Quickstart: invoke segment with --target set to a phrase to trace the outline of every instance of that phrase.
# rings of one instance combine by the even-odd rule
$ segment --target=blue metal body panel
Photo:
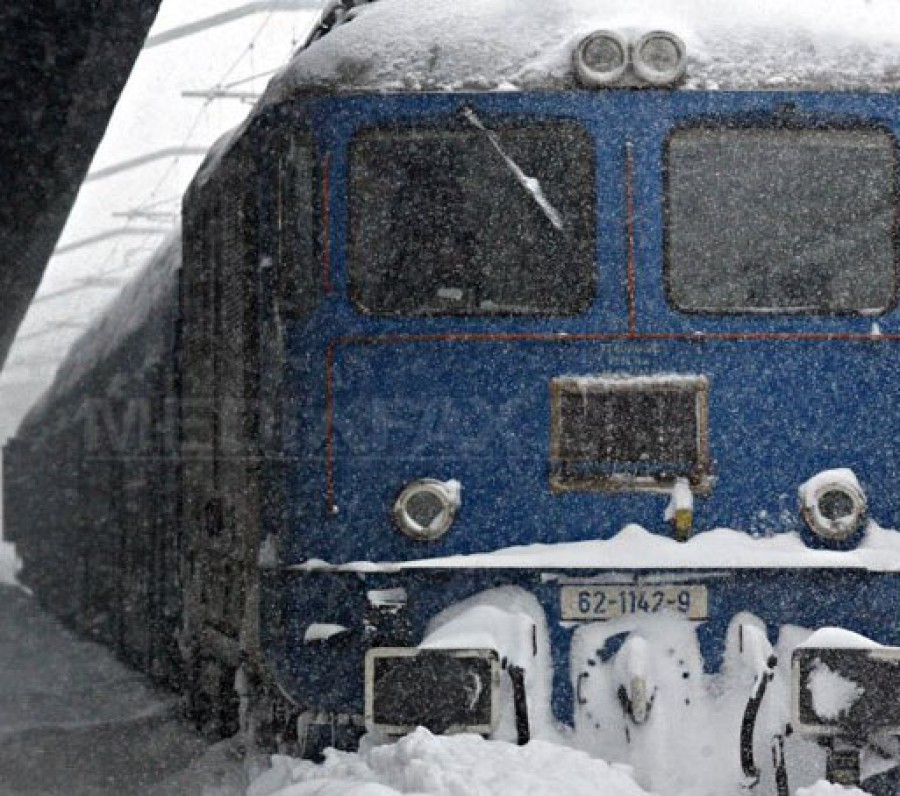
[[[552,493],[549,482],[550,379],[559,375],[698,373],[709,378],[709,440],[716,480],[710,495],[695,502],[695,527],[699,532],[722,526],[762,535],[800,529],[796,488],[816,472],[837,467],[853,468],[867,492],[871,515],[884,526],[900,527],[900,503],[897,499],[900,370],[894,365],[900,341],[900,313],[895,308],[879,317],[725,316],[680,313],[667,303],[663,285],[663,155],[666,138],[677,125],[699,122],[772,124],[788,115],[796,124],[879,124],[900,135],[900,104],[890,95],[612,91],[591,93],[351,96],[308,99],[274,110],[270,125],[305,127],[316,141],[329,186],[324,298],[313,315],[301,321],[284,320],[283,337],[264,333],[263,368],[263,402],[270,414],[264,444],[289,466],[282,470],[283,503],[267,507],[263,532],[277,536],[282,567],[317,558],[338,564],[353,561],[396,561],[487,551],[506,546],[610,538],[628,522],[670,536],[663,514],[666,494]],[[357,130],[387,123],[438,123],[471,106],[487,125],[509,117],[577,119],[596,137],[598,289],[589,312],[568,318],[377,318],[358,313],[347,297],[348,147]],[[462,598],[501,584],[516,584],[536,594],[548,615],[555,663],[554,710],[563,720],[572,713],[568,647],[571,630],[559,625],[558,586],[527,570],[455,570],[388,575],[267,573],[263,624],[272,659],[298,701],[321,710],[360,712],[362,695],[361,661],[366,643],[358,633],[367,588],[402,585],[410,592],[411,645],[417,642],[430,616]],[[773,635],[781,624],[844,626],[888,643],[900,643],[894,607],[898,583],[895,575],[833,570],[756,570],[693,574],[697,580],[709,577],[712,614],[699,633],[707,666],[716,667],[727,622],[738,611],[753,611],[767,622]],[[411,480],[424,477],[459,480],[463,501],[454,527],[438,542],[414,542],[392,526],[391,510],[398,493]],[[303,629],[311,622],[334,622],[354,630],[326,644],[302,645]],[[629,289],[629,231],[626,150],[633,156],[633,294]],[[262,239],[274,257],[272,211],[264,191]],[[264,278],[262,323],[275,324]]]
[[[556,719],[569,724],[573,716],[573,676],[570,670],[570,645],[579,622],[562,622],[560,614],[560,582],[569,577],[576,582],[615,575],[618,582],[636,582],[660,572],[632,572],[587,570],[461,569],[432,569],[389,573],[364,573],[308,572],[271,575],[265,590],[271,602],[263,609],[284,618],[283,632],[267,639],[283,683],[299,703],[335,713],[362,714],[364,682],[361,675],[365,650],[370,646],[414,646],[423,638],[428,622],[442,610],[486,590],[504,586],[517,586],[535,595],[546,614],[553,665],[552,709]],[[729,622],[740,612],[750,611],[765,623],[771,643],[776,644],[780,627],[787,625],[809,628],[835,626],[851,628],[891,646],[900,645],[900,627],[896,619],[896,597],[900,580],[896,574],[833,570],[726,570],[677,572],[679,581],[705,584],[709,590],[710,618],[695,625],[706,672],[719,671]],[[403,612],[408,635],[374,636],[364,628],[370,612],[366,594],[371,589],[405,588],[409,600]],[[323,642],[302,643],[307,627],[313,622],[342,624],[350,631]]]

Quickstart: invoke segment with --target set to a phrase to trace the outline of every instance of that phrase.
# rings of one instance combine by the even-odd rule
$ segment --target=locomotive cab
[[[270,141],[301,140],[298,201],[284,192],[285,148],[268,147],[260,183],[269,218],[263,217],[262,370],[280,373],[264,396],[263,445],[281,457],[277,509],[261,519],[266,548],[276,551],[263,572],[263,642],[283,690],[296,704],[305,739],[347,737],[364,730],[389,735],[420,725],[519,740],[567,737],[597,754],[634,765],[643,785],[715,779],[724,793],[738,783],[780,793],[791,767],[799,778],[840,768],[790,710],[792,652],[818,627],[839,626],[897,646],[900,633],[891,608],[895,565],[897,509],[888,454],[872,451],[896,433],[889,362],[897,336],[897,108],[886,93],[682,89],[690,78],[689,51],[678,36],[656,30],[636,37],[602,30],[574,46],[572,70],[582,86],[540,91],[351,93],[289,98],[269,110]],[[283,269],[313,297],[302,315],[284,311]],[[723,753],[732,762],[711,775],[703,760]],[[884,666],[884,689],[896,688],[894,669]],[[793,678],[794,692],[808,693],[808,679]],[[285,230],[303,244],[285,245]]]

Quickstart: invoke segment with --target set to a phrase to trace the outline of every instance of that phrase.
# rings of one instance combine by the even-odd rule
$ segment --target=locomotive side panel
[[[123,660],[170,684],[179,681],[179,663],[173,655],[178,608],[172,604],[175,570],[163,563],[177,527],[177,517],[159,507],[177,505],[178,482],[172,478],[171,446],[174,391],[174,294],[165,288],[180,259],[178,247],[168,247],[154,258],[142,282],[127,288],[121,300],[126,317],[101,322],[85,337],[77,356],[65,364],[50,391],[28,417],[17,435],[17,446],[29,451],[8,488],[14,505],[25,503],[31,508],[14,522],[23,564],[22,579],[55,614],[85,634],[110,646]],[[170,595],[167,608],[163,609],[162,593]]]
[[[256,617],[247,613],[248,595],[254,591],[259,519],[257,420],[257,386],[258,381],[255,284],[257,263],[256,224],[257,195],[255,158],[246,139],[225,156],[213,178],[193,188],[185,204],[185,259],[182,288],[181,454],[184,480],[184,543],[181,569],[185,590],[184,641],[189,670],[192,712],[197,720],[215,733],[230,734],[236,730],[239,715],[233,683],[244,653],[253,656]]]

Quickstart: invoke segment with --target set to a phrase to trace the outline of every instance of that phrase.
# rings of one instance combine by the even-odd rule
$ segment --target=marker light
[[[444,482],[433,479],[420,479],[407,485],[396,500],[393,511],[394,520],[401,531],[416,540],[430,541],[440,538],[451,526],[460,503],[460,484],[455,481]]]
[[[622,35],[614,31],[603,30],[594,32],[581,41],[575,52],[574,56],[576,76],[585,87],[600,87],[608,85],[622,77],[628,67],[629,55],[628,43]]]
[[[850,538],[859,528],[866,516],[866,498],[853,473],[847,470],[837,470],[822,472],[802,486],[800,491],[802,515],[810,528],[819,538],[829,542],[843,542]]]
[[[655,86],[672,85],[684,75],[687,62],[685,45],[680,38],[671,33],[663,31],[655,31],[643,35],[634,45],[632,53],[634,71],[637,77],[649,84]]]

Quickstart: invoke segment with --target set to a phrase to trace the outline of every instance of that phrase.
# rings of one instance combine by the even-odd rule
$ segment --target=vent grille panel
[[[551,483],[558,490],[617,490],[670,488],[678,477],[688,478],[696,490],[702,492],[709,487],[709,465],[707,423],[707,381],[704,377],[664,376],[625,378],[559,378],[552,381]]]

